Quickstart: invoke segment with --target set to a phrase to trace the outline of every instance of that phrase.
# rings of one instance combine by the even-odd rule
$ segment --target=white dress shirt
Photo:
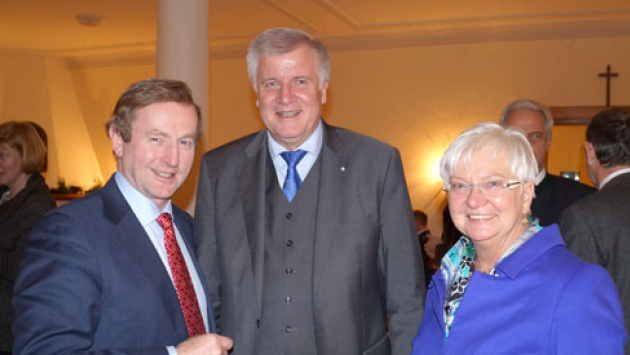
[[[114,178],[123,196],[129,205],[142,226],[160,258],[172,282],[173,279],[164,241],[164,233],[162,228],[157,222],[158,216],[162,213],[167,213],[171,214],[177,242],[180,248],[190,275],[202,315],[204,325],[207,332],[208,326],[207,312],[204,312],[207,308],[206,296],[201,283],[200,279],[185,243],[177,227],[175,219],[172,213],[172,205],[170,199],[164,209],[160,211],[155,203],[131,186],[125,178],[120,172],[116,172]],[[168,346],[167,349],[170,355],[176,355],[177,353],[174,346]]]
[[[625,168],[616,171],[610,174],[603,179],[600,183],[598,187],[598,190],[600,190],[611,180],[616,177],[625,173],[630,173],[630,168]]]
[[[304,181],[310,170],[316,161],[322,147],[323,139],[323,125],[321,119],[316,129],[306,141],[295,150],[300,149],[306,151],[307,153],[298,164],[296,168],[301,180]],[[267,131],[268,137],[268,144],[269,150],[277,175],[280,187],[282,187],[286,178],[288,167],[288,165],[284,159],[280,154],[288,150],[281,145]]]

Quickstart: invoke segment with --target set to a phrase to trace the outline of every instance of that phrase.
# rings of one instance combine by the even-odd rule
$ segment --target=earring
[[[524,216],[522,220],[522,224],[525,226],[529,224],[529,218],[526,216]]]

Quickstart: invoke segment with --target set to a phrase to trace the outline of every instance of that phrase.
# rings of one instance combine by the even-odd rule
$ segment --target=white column
[[[209,147],[208,135],[209,97],[209,35],[208,30],[209,0],[159,0],[158,11],[157,60],[157,77],[181,80],[185,81],[191,88],[195,100],[202,110],[204,134],[200,145],[204,148]]]
[[[158,7],[157,62],[157,77],[181,80],[185,81],[191,89],[196,103],[201,107],[202,115],[203,134],[198,146],[196,161],[186,181],[173,197],[174,203],[192,214],[194,210],[194,204],[199,168],[200,153],[204,152],[210,146],[209,139],[209,29],[209,0],[159,0]]]

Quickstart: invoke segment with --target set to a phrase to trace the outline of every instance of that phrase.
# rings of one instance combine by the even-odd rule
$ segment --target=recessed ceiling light
[[[92,14],[77,14],[75,17],[78,23],[83,26],[92,27],[96,26],[100,24],[102,20],[102,17],[98,15]]]

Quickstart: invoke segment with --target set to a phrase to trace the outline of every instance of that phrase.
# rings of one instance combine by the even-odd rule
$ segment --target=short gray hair
[[[259,62],[262,55],[269,55],[274,56],[288,53],[294,50],[300,45],[304,44],[311,48],[318,59],[319,67],[318,73],[319,79],[319,89],[322,89],[324,83],[329,82],[331,66],[328,51],[326,47],[319,40],[315,39],[305,32],[300,30],[288,28],[273,28],[265,31],[258,35],[250,45],[247,54],[247,62],[249,79],[253,86],[255,91],[257,91],[257,85],[256,81]]]
[[[446,151],[441,160],[440,167],[444,187],[448,188],[451,175],[460,164],[465,166],[469,164],[473,153],[489,147],[494,149],[492,155],[486,158],[493,159],[500,153],[506,153],[508,166],[513,174],[522,182],[532,182],[538,174],[538,165],[532,149],[527,139],[519,129],[500,126],[495,123],[485,122],[476,125],[460,134]]]
[[[542,116],[546,131],[547,137],[547,142],[550,143],[552,136],[552,128],[554,123],[553,118],[549,109],[540,103],[530,99],[520,99],[513,102],[506,106],[501,115],[500,120],[500,124],[505,127],[505,122],[507,118],[512,112],[521,110],[532,111],[538,113]]]

